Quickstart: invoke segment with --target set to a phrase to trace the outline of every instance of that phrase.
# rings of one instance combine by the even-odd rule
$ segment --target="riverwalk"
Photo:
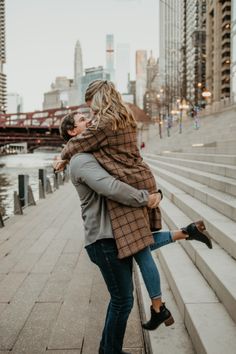
[[[39,200],[35,206],[24,209],[24,215],[11,217],[6,223],[4,228],[0,229],[0,354],[12,353],[21,354],[38,354],[42,353],[55,354],[97,354],[109,296],[99,271],[89,260],[83,246],[83,226],[80,211],[79,199],[70,181],[54,193],[47,196],[46,200]],[[133,354],[144,354],[143,336],[140,324],[139,310],[136,299],[135,305],[129,320],[123,349]]]

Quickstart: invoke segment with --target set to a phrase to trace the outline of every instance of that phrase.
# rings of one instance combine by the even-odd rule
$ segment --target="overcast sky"
[[[82,47],[84,68],[101,65],[105,66],[105,36],[109,33],[114,33],[115,43],[129,43],[131,50],[131,77],[134,78],[135,68],[135,50],[140,49],[153,50],[154,55],[158,57],[158,0],[6,0],[6,50],[7,56],[5,70],[7,77],[7,92],[16,92],[23,96],[24,104],[24,111],[32,111],[38,109],[42,109],[43,93],[48,91],[56,76],[62,76],[73,77],[73,69],[74,49],[76,41],[79,39]]]

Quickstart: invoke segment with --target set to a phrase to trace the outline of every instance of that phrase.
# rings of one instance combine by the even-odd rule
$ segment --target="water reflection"
[[[4,156],[0,157],[0,210],[2,214],[8,216],[13,214],[13,192],[18,190],[18,174],[25,174],[29,175],[29,184],[31,185],[36,201],[38,198],[38,170],[41,168],[46,168],[48,176],[51,180],[53,173],[52,164],[53,158],[59,153],[44,152],[36,152],[33,154],[26,154],[12,155]]]

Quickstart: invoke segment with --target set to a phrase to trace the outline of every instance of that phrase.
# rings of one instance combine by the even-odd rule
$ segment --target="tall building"
[[[79,40],[76,43],[74,54],[74,85],[78,88],[79,78],[83,76],[83,66],[82,55],[82,51],[81,46]]]
[[[187,98],[187,101],[193,105],[197,105],[201,106],[202,102],[202,98],[201,94],[206,84],[206,11],[206,0],[183,0],[183,14],[182,51],[182,90],[181,94],[182,98]]]
[[[144,98],[144,110],[147,115],[152,119],[157,119],[159,111],[158,92],[159,94],[160,87],[159,68],[158,61],[157,59],[156,61],[151,52],[151,54],[147,62],[147,79],[146,90]]]
[[[215,103],[230,97],[230,71],[231,49],[231,1],[229,0],[224,1],[220,0],[207,0],[206,39],[206,82],[207,88],[211,93],[211,102]]]
[[[182,12],[181,2],[174,0],[159,0],[159,31],[160,55],[159,59],[160,77],[160,83],[163,89],[163,93],[165,97],[165,100],[168,104],[176,100],[176,98],[180,96],[180,90],[181,84],[180,80],[181,76],[181,68],[180,64],[181,56]]]
[[[232,0],[231,3],[231,16],[232,14],[231,23],[231,81],[231,97],[233,102],[236,103],[236,0]]]
[[[7,112],[10,113],[18,113],[23,112],[23,98],[17,93],[8,93],[7,96]]]
[[[54,108],[57,108],[69,106],[75,106],[79,105],[78,96],[78,91],[79,90],[75,89],[73,80],[66,77],[58,77],[55,79],[55,83],[52,83],[50,92],[44,93],[43,110]]]
[[[6,76],[4,73],[4,65],[6,61],[5,48],[5,0],[0,0],[0,113],[5,113],[6,111]]]
[[[147,51],[145,50],[139,50],[137,51],[136,52],[136,105],[140,108],[142,109],[143,107],[145,91],[146,91],[147,77]]]
[[[125,43],[121,43],[117,45],[116,60],[116,85],[118,90],[122,93],[126,93],[128,89],[128,82],[130,71],[130,48],[129,44]]]
[[[115,78],[114,59],[114,35],[112,34],[107,34],[106,37],[106,70],[110,75],[110,80],[113,82],[115,82]]]
[[[97,80],[110,80],[110,74],[105,70],[104,70],[103,66],[98,66],[100,67],[94,67],[86,69],[85,70],[85,75],[80,78],[79,89],[80,87],[80,97],[82,97],[82,102],[80,103],[84,103],[84,99],[86,90],[88,86],[92,81]]]

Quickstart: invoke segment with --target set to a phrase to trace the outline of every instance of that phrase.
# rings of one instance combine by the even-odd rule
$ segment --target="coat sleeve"
[[[120,181],[109,174],[97,161],[93,155],[89,154],[78,154],[71,160],[70,167],[71,179],[74,185],[76,186],[81,182],[86,184],[89,188],[93,190],[99,195],[101,195],[109,199],[128,206],[136,207],[147,206],[149,194],[147,190],[138,190],[132,187],[127,184]]]
[[[85,152],[93,152],[106,145],[106,135],[104,129],[92,127],[89,127],[81,134],[75,137],[71,138],[63,149],[61,153],[61,156],[62,160],[70,160],[72,156],[78,153]]]

